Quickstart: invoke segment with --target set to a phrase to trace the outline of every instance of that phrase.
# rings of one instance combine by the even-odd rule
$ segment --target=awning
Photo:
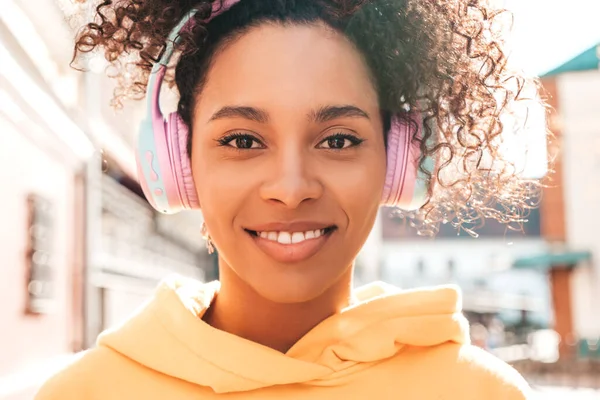
[[[598,46],[594,46],[554,69],[542,75],[542,77],[548,77],[565,73],[572,72],[595,70],[599,70],[600,60],[600,45]]]
[[[577,252],[568,252],[546,253],[531,256],[523,257],[516,259],[513,264],[513,268],[518,269],[530,269],[547,270],[554,267],[573,267],[582,262],[591,260],[592,256],[591,252],[587,251],[581,251]]]

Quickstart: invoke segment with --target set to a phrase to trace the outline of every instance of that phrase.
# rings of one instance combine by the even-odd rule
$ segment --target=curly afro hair
[[[505,41],[511,19],[508,11],[497,9],[483,0],[242,0],[226,12],[205,23],[218,0],[106,0],[97,5],[93,22],[85,24],[76,38],[74,61],[84,53],[102,52],[114,70],[118,83],[114,99],[118,106],[123,98],[143,98],[150,70],[164,51],[169,32],[192,7],[198,10],[193,28],[182,32],[174,72],[174,81],[180,96],[177,110],[185,123],[191,126],[195,100],[202,89],[208,68],[216,53],[223,45],[262,23],[299,24],[324,23],[349,38],[363,55],[370,69],[378,91],[381,111],[385,116],[392,113],[408,118],[410,108],[419,107],[426,123],[423,138],[412,138],[419,142],[423,159],[430,155],[437,161],[435,169],[429,171],[422,161],[420,169],[434,179],[428,203],[416,211],[403,214],[421,234],[434,234],[441,223],[450,222],[474,235],[474,229],[489,217],[513,227],[526,220],[527,211],[536,205],[540,185],[539,181],[523,178],[506,150],[504,136],[522,137],[530,133],[525,119],[531,107],[545,109],[538,93],[538,81],[509,68]],[[522,146],[513,140],[510,146]]]

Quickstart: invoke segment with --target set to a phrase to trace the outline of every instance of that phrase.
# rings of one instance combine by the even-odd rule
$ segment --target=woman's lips
[[[273,230],[267,231],[261,231],[245,230],[254,241],[261,251],[278,262],[285,263],[296,263],[307,259],[313,256],[323,247],[330,237],[336,230],[335,225],[320,229],[310,229],[303,231],[277,231]]]

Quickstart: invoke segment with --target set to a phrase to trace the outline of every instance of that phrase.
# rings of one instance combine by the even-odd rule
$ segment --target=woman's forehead
[[[278,102],[300,102],[377,104],[377,95],[367,65],[354,45],[342,35],[323,25],[286,25],[266,24],[251,30],[216,54],[208,74],[202,97],[240,103],[259,102],[274,99]]]

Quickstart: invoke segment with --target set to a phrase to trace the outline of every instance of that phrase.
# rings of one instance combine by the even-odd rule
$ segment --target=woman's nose
[[[268,166],[272,169],[269,174],[270,178],[261,186],[260,195],[264,200],[277,202],[282,204],[289,208],[296,208],[303,202],[320,198],[323,193],[323,187],[314,164],[310,159],[308,152],[289,146],[274,157],[274,162]]]

